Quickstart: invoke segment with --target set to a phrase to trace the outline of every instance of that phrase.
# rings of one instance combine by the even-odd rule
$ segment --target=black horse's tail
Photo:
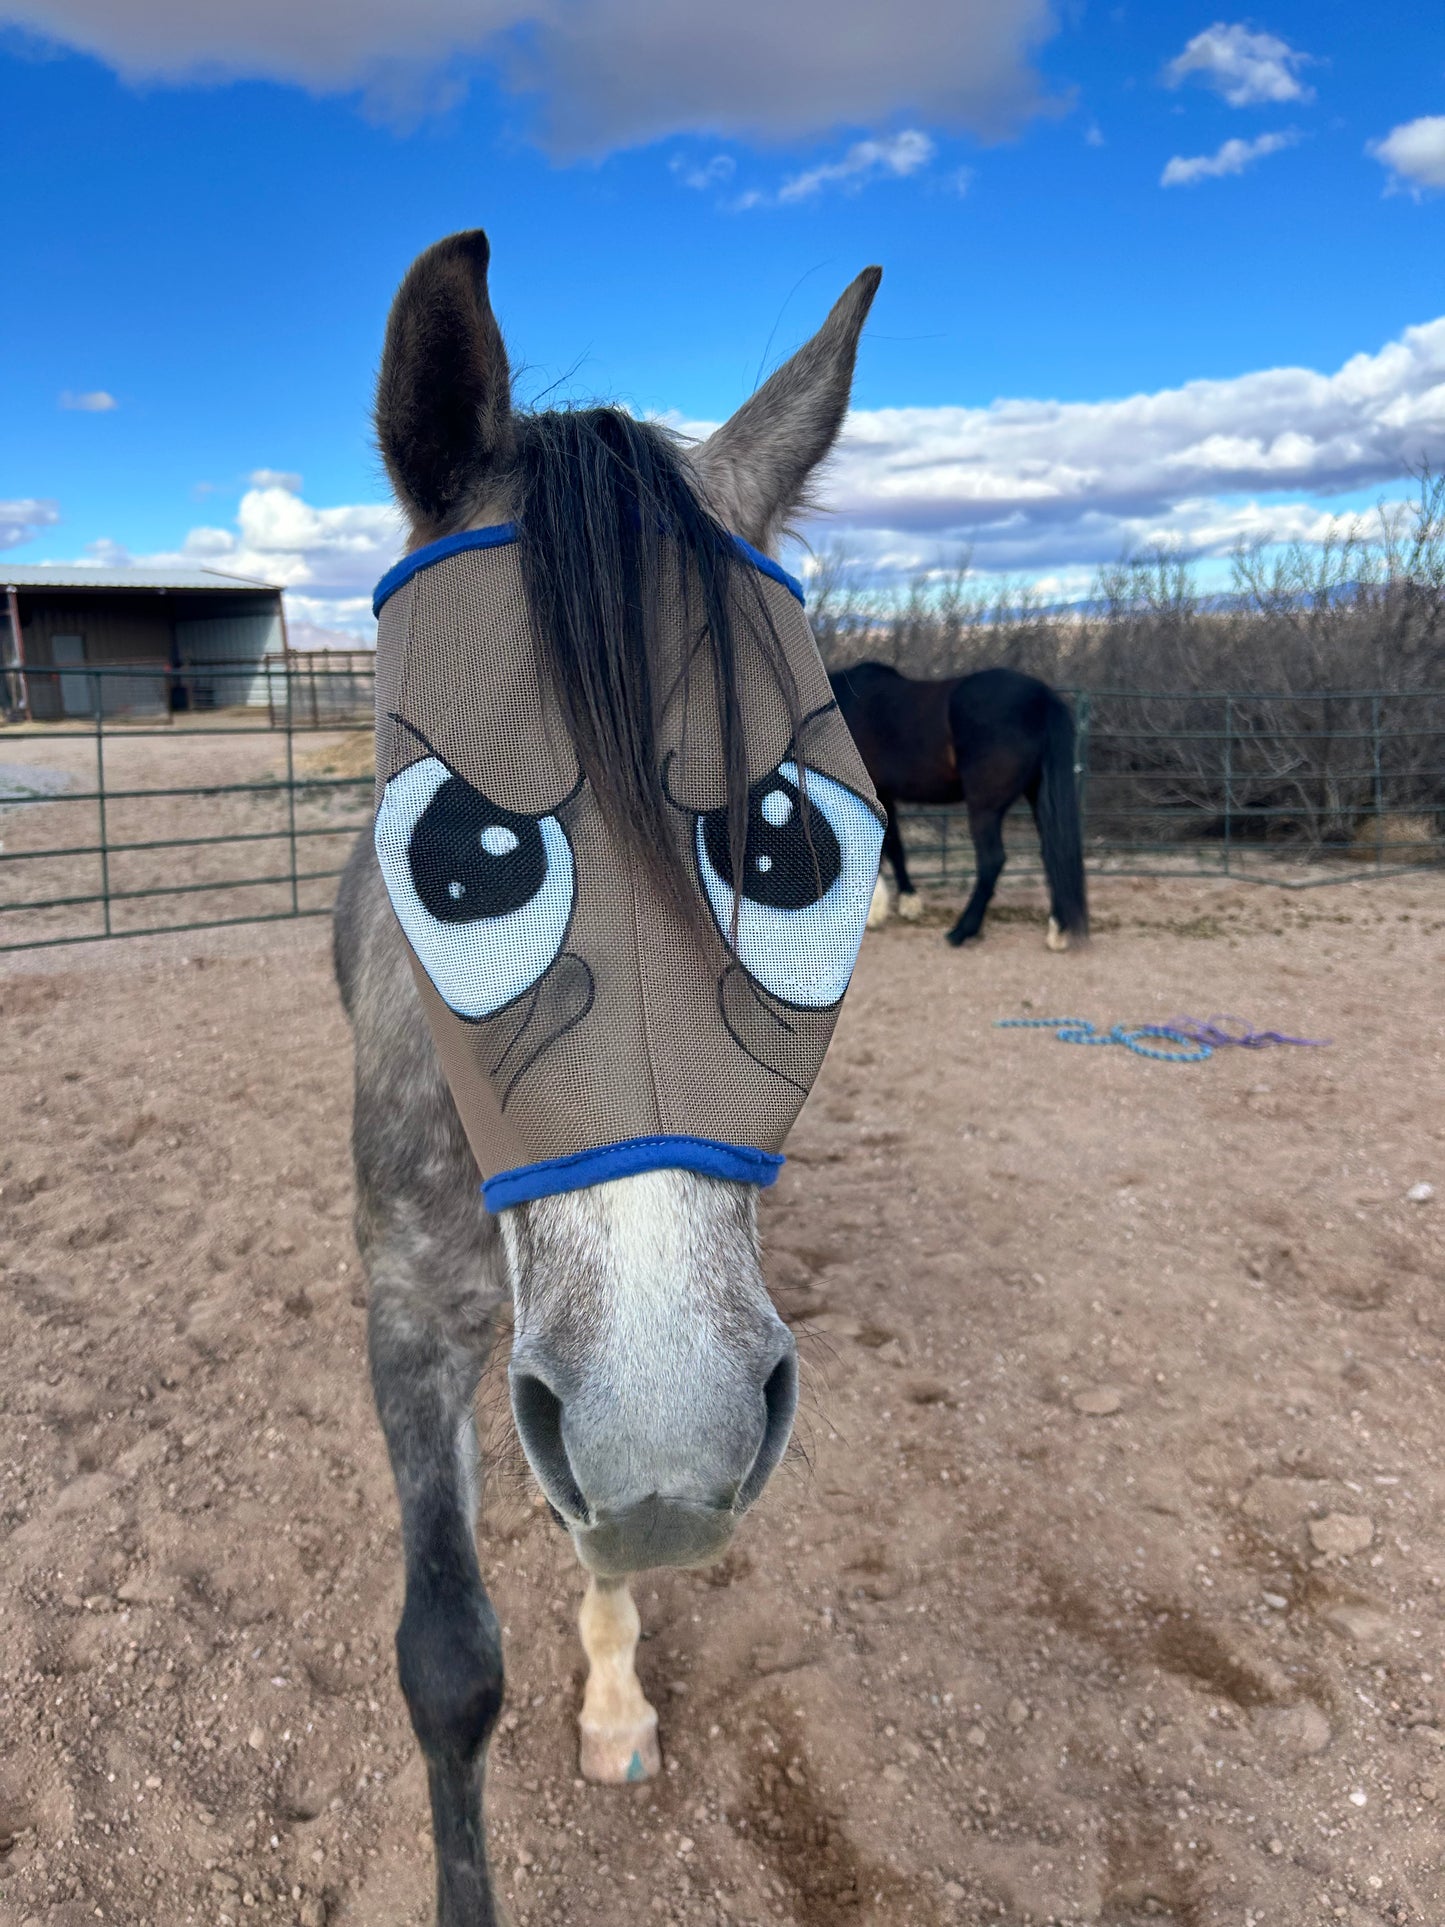
[[[1085,938],[1088,933],[1088,913],[1081,826],[1075,768],[1075,730],[1071,712],[1062,698],[1049,692],[1040,783],[1036,813],[1043,863],[1050,892],[1052,915],[1065,937]]]

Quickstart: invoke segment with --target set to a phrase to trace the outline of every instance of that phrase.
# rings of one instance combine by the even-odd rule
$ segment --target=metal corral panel
[[[203,709],[239,706],[264,707],[268,704],[267,678],[262,663],[268,653],[281,654],[285,641],[278,598],[276,606],[241,613],[177,621],[174,626],[177,662],[183,670],[212,671],[186,678],[194,707]]]

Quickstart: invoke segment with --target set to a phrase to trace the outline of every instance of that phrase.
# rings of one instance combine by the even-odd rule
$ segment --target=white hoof
[[[909,922],[919,921],[923,913],[923,901],[917,892],[910,891],[899,895],[897,903],[897,913],[902,920]]]
[[[891,906],[887,887],[880,875],[875,885],[865,926],[869,929],[878,929],[888,922]]]
[[[1068,934],[1061,930],[1054,916],[1049,916],[1045,938],[1047,950],[1062,954],[1070,949],[1070,940]]]
[[[584,1714],[580,1722],[580,1769],[583,1779],[593,1784],[616,1785],[641,1783],[657,1776],[661,1769],[657,1714],[644,1700],[645,1717],[632,1723],[609,1724],[592,1721]]]

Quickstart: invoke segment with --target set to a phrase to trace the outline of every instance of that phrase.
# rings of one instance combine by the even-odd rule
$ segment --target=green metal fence
[[[329,913],[345,853],[371,815],[372,676],[352,668],[335,671],[293,658],[249,667],[246,702],[210,710],[190,703],[183,671],[148,665],[146,701],[124,715],[107,696],[122,676],[134,687],[134,667],[24,671],[31,686],[52,678],[58,686],[46,708],[64,712],[56,724],[18,720],[0,726],[0,951]]]
[[[198,707],[181,682],[187,672],[148,667],[157,684],[138,712],[120,713],[112,678],[136,679],[136,667],[24,671],[65,683],[44,707],[65,712],[58,723],[0,723],[0,952],[121,936],[327,914],[350,842],[371,821],[372,676],[354,663],[341,669],[295,657],[247,667],[244,702],[213,709]],[[1430,867],[1445,861],[1445,691],[1290,694],[1075,691],[1080,791],[1089,864],[1096,873],[1237,878],[1295,887]],[[968,887],[974,858],[962,811],[906,811],[905,834],[918,883],[955,892]],[[1008,820],[1009,877],[1037,874],[1039,850],[1025,809]]]
[[[1216,876],[1295,889],[1432,868],[1445,862],[1445,691],[1182,692],[1069,691],[1077,727],[1076,766],[1089,867],[1096,873],[1185,877]],[[921,885],[952,889],[966,888],[974,871],[971,840],[961,811],[913,809],[903,811],[905,842]],[[1016,879],[1038,873],[1038,845],[1026,810],[1013,811],[1006,830],[1010,872]]]

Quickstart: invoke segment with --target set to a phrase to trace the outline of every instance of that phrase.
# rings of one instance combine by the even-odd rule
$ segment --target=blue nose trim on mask
[[[383,606],[393,593],[423,569],[462,552],[508,545],[517,539],[517,524],[509,522],[463,532],[439,539],[408,554],[386,572],[376,586],[373,601],[373,615],[379,617]],[[739,536],[729,537],[739,554],[763,574],[787,588],[800,604],[805,604],[805,593],[801,582],[778,563]]]
[[[586,1151],[517,1167],[486,1180],[481,1187],[486,1208],[495,1213],[512,1206],[631,1175],[659,1169],[684,1169],[722,1180],[765,1188],[774,1183],[785,1160],[781,1154],[686,1135],[657,1135],[630,1139]]]

